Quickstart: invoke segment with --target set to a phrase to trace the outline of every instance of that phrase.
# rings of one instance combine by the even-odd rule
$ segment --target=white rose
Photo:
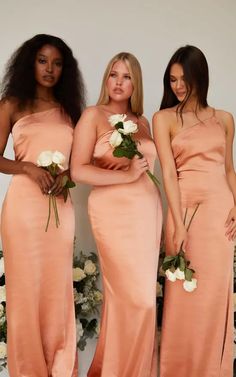
[[[102,293],[101,292],[97,290],[97,291],[94,292],[94,297],[97,302],[98,302],[102,301],[103,297]]]
[[[0,319],[5,313],[4,306],[1,304],[0,305]]]
[[[167,269],[165,273],[167,278],[167,279],[171,281],[171,282],[175,282],[176,281],[176,277],[175,273],[172,273],[168,268],[168,271]]]
[[[73,268],[73,281],[77,282],[83,280],[86,276],[84,272],[81,268],[77,267],[75,268]]]
[[[6,358],[7,354],[7,346],[5,342],[0,342],[0,359]]]
[[[98,322],[95,328],[95,331],[98,336],[100,333],[100,322]]]
[[[84,269],[85,274],[89,275],[93,275],[96,271],[96,265],[90,260],[88,260],[85,262]]]
[[[0,326],[2,326],[6,321],[6,317],[4,316],[3,315],[0,319]]]
[[[122,143],[123,139],[120,133],[116,130],[115,130],[112,134],[109,140],[110,145],[114,148],[118,146]]]
[[[185,280],[183,284],[183,288],[188,292],[190,292],[194,291],[197,287],[197,279],[194,278],[190,281]]]
[[[91,309],[90,305],[87,303],[85,303],[81,305],[81,308],[83,312],[89,312]]]
[[[127,115],[125,114],[117,114],[110,116],[108,119],[108,120],[112,126],[114,126],[118,123],[120,122],[124,122],[125,118],[126,120]]]
[[[4,268],[4,258],[0,258],[0,278],[4,273],[5,269]]]
[[[185,279],[185,275],[184,271],[181,271],[178,267],[175,271],[176,278],[180,280],[184,280]]]
[[[137,124],[130,120],[123,123],[123,129],[121,128],[118,129],[119,133],[121,133],[125,135],[133,133],[136,133],[138,131],[138,127]]]
[[[83,335],[84,331],[82,325],[82,324],[79,319],[76,323],[76,327],[77,339],[78,341]]]
[[[62,170],[64,169],[63,165],[66,160],[65,156],[60,152],[59,151],[55,151],[54,153],[53,151],[52,161],[59,166]]]
[[[3,302],[7,301],[6,300],[6,291],[5,284],[4,286],[0,286],[0,303]]]
[[[43,153],[42,151],[38,157],[37,161],[37,165],[39,166],[46,167],[51,165],[52,163],[53,152],[51,151],[43,151]]]

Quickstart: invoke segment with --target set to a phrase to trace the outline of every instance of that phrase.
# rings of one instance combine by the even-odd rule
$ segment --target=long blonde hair
[[[106,84],[113,66],[117,61],[123,61],[127,66],[131,77],[131,81],[134,89],[130,99],[130,106],[131,110],[134,114],[141,115],[143,114],[143,91],[142,74],[141,67],[136,57],[130,53],[125,52],[121,52],[114,56],[109,62],[104,74],[101,88],[100,95],[98,100],[97,105],[106,105],[109,101],[109,97],[107,88]]]

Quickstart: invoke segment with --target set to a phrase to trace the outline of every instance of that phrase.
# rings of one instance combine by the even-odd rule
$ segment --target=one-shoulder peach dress
[[[5,264],[8,332],[7,336],[8,356],[8,369],[11,377],[71,377],[77,376],[76,354],[76,333],[74,309],[72,277],[72,264],[74,229],[74,212],[70,198],[65,204],[61,197],[56,198],[60,221],[60,227],[56,229],[53,213],[47,233],[45,230],[49,204],[48,196],[42,194],[39,186],[25,174],[13,175],[2,209],[1,224],[1,232]],[[65,155],[68,164],[72,147],[73,129],[68,118],[62,115],[59,107],[29,115],[23,117],[14,124],[12,132],[16,161],[29,161],[36,164],[39,154],[44,150],[60,151]]]
[[[199,203],[199,206],[190,226],[186,251],[186,255],[195,271],[195,276],[197,280],[197,289],[190,293],[183,290],[182,281],[166,282],[163,325],[162,329],[161,344],[160,377],[233,377],[233,357],[232,353],[233,341],[233,312],[232,299],[233,289],[232,285],[233,243],[227,240],[225,224],[229,211],[234,206],[233,197],[227,183],[225,172],[225,129],[215,115],[210,118],[185,129],[175,136],[171,143],[177,169],[183,212],[188,208],[189,217]],[[166,236],[168,254],[175,254],[172,244],[173,230],[172,214],[168,213]]]
[[[97,186],[93,188],[89,200],[89,214],[98,250],[103,280],[104,303],[103,308],[100,334],[94,359],[88,373],[88,377],[157,377],[157,370],[156,339],[155,335],[156,325],[156,281],[162,217],[162,213],[159,192],[145,172],[136,182],[126,184]],[[124,169],[129,166],[130,160],[123,158],[114,158],[109,141],[112,131],[101,136],[97,141],[94,152],[94,165],[107,169]],[[151,172],[153,170],[156,157],[155,145],[145,129],[141,128],[135,137],[140,142],[138,147],[148,160]]]

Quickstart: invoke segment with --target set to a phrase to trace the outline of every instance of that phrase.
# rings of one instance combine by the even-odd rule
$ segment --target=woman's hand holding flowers
[[[133,159],[131,161],[130,166],[128,172],[131,178],[131,182],[133,182],[137,180],[143,173],[147,171],[149,167],[148,164],[148,163],[145,157],[139,158],[136,154]]]
[[[24,171],[30,178],[38,184],[43,194],[47,194],[54,182],[54,179],[49,172],[42,168],[37,166],[34,164],[30,162],[25,162]]]
[[[184,224],[178,225],[175,229],[173,237],[174,250],[178,250],[182,249],[184,252],[186,248],[187,238],[187,232],[186,228]]]

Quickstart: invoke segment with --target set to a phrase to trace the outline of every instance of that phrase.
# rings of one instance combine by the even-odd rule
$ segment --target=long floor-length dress
[[[195,276],[198,280],[197,288],[194,292],[188,293],[182,287],[182,281],[166,282],[163,325],[161,339],[161,346],[160,377],[233,377],[232,362],[233,331],[232,284],[233,242],[227,240],[225,224],[229,211],[233,206],[233,197],[227,183],[224,164],[225,158],[225,134],[224,127],[217,118],[214,111],[213,116],[186,129],[177,134],[172,141],[172,147],[177,169],[182,202],[183,213],[188,207],[188,219],[192,214],[198,203],[200,204],[190,226],[186,251],[186,255],[195,271]],[[174,254],[172,243],[173,229],[172,219],[169,212],[168,216],[166,233],[168,254]]]
[[[73,296],[72,275],[72,263],[74,228],[74,212],[70,198],[65,204],[61,197],[56,198],[60,221],[60,227],[56,228],[53,215],[47,232],[45,232],[49,202],[48,196],[42,194],[39,186],[25,174],[13,175],[2,209],[1,226],[1,232],[5,264],[8,332],[8,369],[11,377],[68,377],[77,376],[76,353],[76,335]],[[65,155],[68,163],[70,155],[73,135],[73,129],[68,119],[62,116],[59,107],[25,116],[14,124],[12,132],[16,160],[36,163],[39,154],[44,150],[60,151]]]
[[[157,377],[157,367],[155,338],[156,316],[156,279],[162,216],[159,192],[148,176],[144,173],[135,183],[101,186],[94,187],[89,197],[89,213],[93,231],[98,249],[103,279],[104,302],[99,340],[93,362],[88,373],[88,377]],[[107,169],[117,169],[126,168],[130,162],[127,158],[114,158],[108,141],[113,130],[102,135],[97,141],[94,152],[94,160],[96,165]],[[152,172],[156,154],[155,146],[149,135],[141,127],[136,137],[139,142],[138,148],[146,156]]]

